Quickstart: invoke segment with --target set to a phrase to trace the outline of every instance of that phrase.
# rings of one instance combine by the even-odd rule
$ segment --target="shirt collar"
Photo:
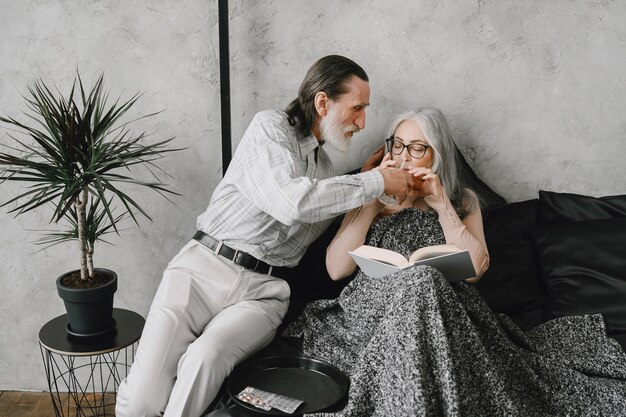
[[[319,143],[315,136],[311,134],[302,138],[298,141],[300,148],[301,157],[304,159],[319,146],[324,144]]]

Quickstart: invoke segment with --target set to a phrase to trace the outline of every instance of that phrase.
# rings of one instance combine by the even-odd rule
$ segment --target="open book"
[[[386,249],[363,245],[349,252],[357,264],[366,275],[377,278],[391,274],[403,269],[418,265],[428,265],[434,267],[442,273],[448,282],[453,282],[475,277],[476,273],[468,250],[462,250],[452,244],[445,244],[419,248],[407,259],[402,254]]]

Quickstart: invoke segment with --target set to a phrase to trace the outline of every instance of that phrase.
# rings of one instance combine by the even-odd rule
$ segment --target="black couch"
[[[507,314],[524,330],[559,316],[599,313],[603,315],[609,336],[614,337],[626,351],[626,195],[597,198],[574,194],[539,191],[538,199],[518,202],[487,212],[484,223],[486,239],[491,259],[490,268],[475,286],[494,312]]]
[[[481,200],[486,240],[490,255],[490,267],[479,282],[474,285],[493,311],[507,315],[523,329],[528,330],[557,316],[599,313],[603,315],[609,336],[617,340],[626,352],[626,195],[596,198],[589,196],[539,190],[538,198],[509,204],[477,177],[459,152],[459,174],[463,184],[476,192]],[[294,320],[311,300],[327,298],[335,298],[354,276],[335,282],[328,275],[324,263],[326,249],[342,222],[340,217],[335,219],[325,233],[310,246],[298,266],[294,268],[275,268],[273,274],[286,280],[291,288],[291,300],[289,310],[279,331]],[[270,345],[253,357],[299,354],[298,347],[278,335]],[[223,393],[208,410],[223,409],[223,416],[234,415],[224,409],[230,402]]]
[[[539,191],[539,198],[514,203],[487,207],[484,211],[484,225],[486,240],[490,255],[490,267],[479,282],[474,285],[494,312],[506,314],[523,329],[528,330],[557,316],[601,313],[604,317],[608,334],[619,342],[626,351],[626,195],[595,198],[590,196],[544,191]],[[353,277],[337,282],[332,281],[326,271],[324,263],[325,251],[339,226],[341,219],[336,219],[326,232],[312,245],[297,268],[277,268],[275,274],[285,279],[292,289],[292,300],[283,327],[297,317],[308,302],[316,299],[336,297]]]
[[[475,286],[494,312],[506,314],[525,331],[557,316],[598,313],[603,314],[609,335],[617,340],[626,351],[626,195],[595,198],[590,196],[546,191],[539,191],[538,198],[509,204],[480,179],[457,148],[456,154],[458,175],[462,185],[475,191],[481,202],[486,240],[490,255],[490,267]],[[324,262],[326,249],[339,227],[341,218],[337,218],[329,228],[307,251],[297,268],[275,268],[275,275],[288,281],[292,290],[291,306],[282,327],[297,317],[308,301],[336,297],[352,277],[336,282],[332,281],[326,271]]]

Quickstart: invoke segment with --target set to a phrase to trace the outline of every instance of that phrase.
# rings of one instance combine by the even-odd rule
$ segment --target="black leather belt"
[[[264,274],[271,274],[272,266],[244,252],[239,251],[232,248],[199,230],[192,238],[196,240],[217,254],[233,262],[238,265],[250,270]]]

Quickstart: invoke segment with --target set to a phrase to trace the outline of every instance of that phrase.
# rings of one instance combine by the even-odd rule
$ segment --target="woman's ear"
[[[328,97],[326,93],[322,91],[318,92],[317,92],[314,98],[314,102],[316,110],[318,115],[322,116],[326,116],[327,111]]]

